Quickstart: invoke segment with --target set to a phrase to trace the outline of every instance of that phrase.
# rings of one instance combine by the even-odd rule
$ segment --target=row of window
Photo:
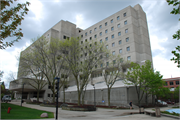
[[[111,35],[111,39],[114,39],[114,35],[115,34]],[[129,41],[129,37],[127,37],[126,40],[127,43]],[[108,41],[108,37],[105,37],[105,41]],[[118,36],[122,35],[121,34],[121,32],[118,32]],[[128,29],[127,30],[126,28],[125,33],[128,33]],[[100,43],[102,43],[102,39],[101,38]],[[119,44],[121,44],[121,40],[120,39]],[[98,35],[93,36],[96,38],[97,36]],[[92,37],[90,37],[90,40],[92,40]],[[87,42],[87,39],[85,39],[85,42]],[[81,44],[83,44],[83,41],[81,41]]]
[[[127,20],[125,20],[124,23],[124,25],[127,25]],[[120,24],[121,23],[117,24],[117,28],[120,28]],[[110,30],[114,30],[114,26],[110,28],[112,29]],[[94,31],[97,31],[97,27],[96,28],[95,26]],[[102,27],[102,25],[100,25],[99,28],[100,30]],[[92,31],[92,30],[90,30],[89,32],[91,35]],[[88,33],[86,31],[85,35],[86,37]],[[107,26],[107,22],[106,21],[105,26]],[[112,22],[110,23],[113,23],[113,19],[111,20]],[[81,35],[81,39],[83,36],[84,35]]]
[[[169,85],[175,85],[174,84],[173,80],[172,82],[169,82]],[[176,85],[179,85],[179,81],[175,81]],[[165,86],[167,86],[168,84],[168,82],[166,82]]]
[[[130,61],[131,60],[131,56],[127,56],[127,60]],[[102,62],[100,65],[101,69],[102,68],[104,64]],[[109,66],[109,62],[106,62],[106,66],[108,67]],[[113,60],[113,64],[116,64],[116,60]],[[97,66],[99,65],[95,65],[95,68],[99,67]],[[123,59],[121,59],[121,62],[123,62]]]

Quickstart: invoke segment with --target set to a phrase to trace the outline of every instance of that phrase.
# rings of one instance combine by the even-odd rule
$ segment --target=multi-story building
[[[164,87],[170,88],[171,91],[174,91],[175,88],[179,86],[180,77],[176,77],[174,78],[170,78],[162,79],[166,82],[165,83]]]
[[[127,60],[141,64],[143,64],[143,61],[148,60],[152,61],[151,47],[150,44],[148,29],[146,15],[145,13],[139,4],[138,4],[133,7],[129,6],[116,13],[84,30],[76,27],[76,25],[67,21],[62,20],[55,25],[42,35],[46,38],[50,40],[50,38],[57,38],[61,40],[64,39],[72,37],[81,37],[80,44],[82,44],[86,41],[96,40],[98,42],[104,42],[106,43],[105,47],[110,50],[113,55],[117,55],[120,54],[122,58],[126,61]],[[48,86],[46,86],[42,91],[43,94],[44,92],[43,98],[46,99],[51,96],[50,90],[48,90]],[[103,80],[101,75],[97,73],[93,79],[93,83],[102,82]],[[25,92],[29,92],[27,97],[28,99],[33,96],[33,90],[34,89],[30,88]],[[13,87],[13,83],[10,84],[10,89],[20,91],[22,86],[18,88],[19,87]],[[133,99],[133,94],[132,96],[126,95],[126,100]],[[22,80],[22,75],[18,74],[18,80]],[[28,48],[21,52],[23,53],[27,52]],[[18,72],[20,74],[21,70],[20,67]],[[132,98],[127,98],[127,96],[131,97]]]

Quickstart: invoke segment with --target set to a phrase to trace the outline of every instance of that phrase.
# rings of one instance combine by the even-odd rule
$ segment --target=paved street
[[[61,108],[59,108],[58,111],[58,119],[61,120],[120,120],[118,119],[127,120],[151,120],[155,119],[160,120],[173,120],[173,118],[163,116],[159,117],[153,117],[149,115],[141,114],[126,115],[125,113],[132,112],[136,112],[140,111],[138,109],[130,110],[122,110],[106,109],[98,108],[98,110],[97,111],[89,112],[83,112],[73,111],[61,110]],[[34,105],[23,103],[23,106],[36,109],[48,111],[53,112],[55,113],[56,109],[52,107],[43,107],[38,105]],[[164,107],[160,109],[163,110],[161,109],[165,110],[172,108],[170,107]],[[20,102],[12,102],[10,103],[20,105]],[[51,119],[45,119],[48,120],[54,120],[55,118]],[[38,120],[40,120],[39,118]]]

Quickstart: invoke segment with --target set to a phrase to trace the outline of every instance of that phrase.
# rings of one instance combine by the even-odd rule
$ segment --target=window
[[[98,28],[94,28],[94,31],[98,30],[96,29]]]
[[[92,37],[90,37],[90,40],[92,40]]]
[[[90,48],[92,45],[93,44],[90,44]]]
[[[121,36],[121,32],[118,32],[118,36]]]
[[[106,34],[108,31],[108,29],[106,29],[105,32]]]
[[[173,82],[170,82],[170,85],[173,85]]]
[[[106,62],[106,66],[109,66],[109,62]]]
[[[113,64],[116,64],[116,60],[113,60]]]
[[[120,48],[119,53],[122,53],[122,49],[121,50]]]
[[[96,36],[98,35],[94,35],[94,38],[98,37]]]
[[[126,40],[127,43],[129,41],[129,37],[127,37]]]
[[[87,39],[85,39],[85,42],[87,42]]]
[[[111,31],[115,30],[114,29],[114,27],[111,27]]]
[[[125,33],[128,33],[128,29],[125,29]]]
[[[167,86],[167,82],[165,82],[165,86]]]
[[[119,18],[121,17],[117,16],[117,20],[121,19]]]
[[[130,51],[130,47],[131,46],[127,47],[127,51]]]
[[[123,63],[123,58],[121,58],[120,61],[120,63]]]
[[[99,28],[100,30],[102,27],[102,25],[100,25]]]
[[[114,38],[114,34],[110,36],[112,37],[111,38],[113,39]]]
[[[112,43],[112,47],[116,46],[115,45],[115,43]]]
[[[176,85],[179,85],[179,81],[176,81]]]
[[[83,41],[81,41],[81,44],[83,44]]]
[[[63,39],[66,39],[66,36],[64,34]]]
[[[102,39],[101,38],[100,43],[102,43]]]
[[[81,38],[83,38],[83,35],[81,35]]]
[[[87,36],[87,32],[86,31],[85,36]]]
[[[48,89],[51,89],[51,85],[48,85]]]
[[[102,32],[100,32],[99,35],[102,36]]]
[[[114,52],[113,50],[112,55],[115,55],[115,51]]]
[[[126,13],[124,13],[123,16],[126,17]]]
[[[106,37],[105,39],[107,42],[108,38],[108,37]]]
[[[106,21],[105,26],[107,26],[107,22]]]
[[[95,68],[97,68],[97,65],[95,65]]]
[[[106,55],[107,59],[109,56],[108,52]]]
[[[101,63],[100,67],[103,67],[103,63]]]
[[[113,23],[113,19],[112,18],[111,23]]]
[[[48,94],[48,97],[50,97],[50,94]]]
[[[128,60],[130,61],[131,60],[131,56],[128,56],[127,59]]]
[[[123,43],[122,42],[122,40],[119,40],[119,44]]]
[[[124,20],[124,25],[128,24],[127,23],[127,19],[125,22]]]
[[[106,45],[107,50],[108,49],[108,45]]]
[[[87,53],[85,53],[85,56],[87,56]]]
[[[90,30],[90,35],[92,32],[92,30]]]
[[[118,23],[117,28],[120,28],[120,24],[119,25]]]
[[[83,57],[82,53],[81,55],[81,59]]]

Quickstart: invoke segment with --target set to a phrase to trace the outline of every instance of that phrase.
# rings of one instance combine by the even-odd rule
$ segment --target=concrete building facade
[[[147,23],[146,15],[145,13],[139,4],[138,4],[133,7],[129,6],[101,21],[84,30],[80,28],[77,28],[75,24],[65,21],[62,20],[59,22],[46,32],[42,35],[50,41],[50,38],[66,39],[72,37],[81,37],[80,44],[82,44],[87,41],[95,40],[98,42],[105,42],[106,44],[106,48],[110,50],[112,54],[116,55],[120,54],[122,58],[126,61],[127,60],[141,64],[143,64],[143,61],[148,60],[152,61],[152,58],[150,42]],[[51,98],[53,93],[49,90],[48,85],[44,87],[42,91],[41,91],[43,95],[41,96],[43,100],[47,100]],[[36,92],[33,88],[26,89],[26,87],[28,88],[28,85],[25,85],[24,89],[27,93],[27,94],[26,98],[29,99],[34,96],[35,91]],[[95,84],[104,81],[101,75],[94,75],[93,79],[93,83]],[[11,81],[10,85],[10,89],[12,90],[21,91],[22,85],[20,85],[15,87],[13,83]],[[21,76],[20,71],[21,73],[21,69],[19,66],[18,72],[18,76],[17,81],[23,81],[23,80],[25,76]],[[126,104],[128,101],[127,99],[130,93],[125,92],[126,96],[124,100],[123,100]],[[71,95],[67,96],[71,93],[67,93],[66,99],[70,101],[70,100]],[[121,86],[122,88],[115,88],[123,92],[119,89],[123,89],[124,92],[126,88],[123,88],[125,86]],[[22,52],[21,54],[27,52],[28,48]],[[87,92],[87,97],[90,97],[88,93],[92,93],[90,92],[91,91]],[[112,94],[116,95],[115,94],[114,91]],[[117,101],[119,101],[119,98],[118,97]],[[62,100],[62,95],[60,99]],[[72,99],[71,99],[72,102],[74,100]],[[73,98],[76,99],[76,97]],[[112,90],[115,91],[117,90]]]

